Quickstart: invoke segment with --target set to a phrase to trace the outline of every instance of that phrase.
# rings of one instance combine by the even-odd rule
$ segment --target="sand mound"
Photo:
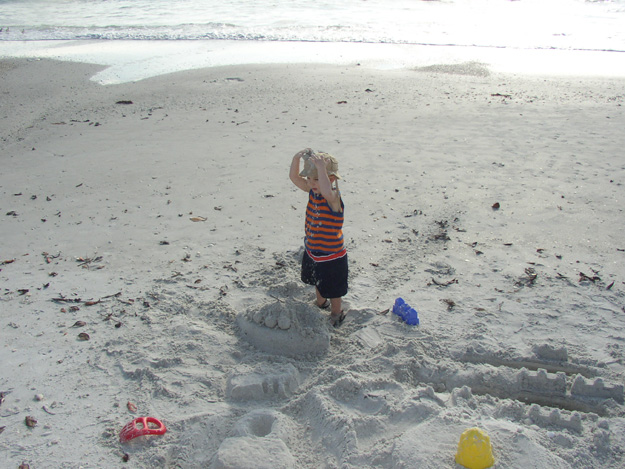
[[[289,441],[289,435],[292,431],[292,423],[288,417],[270,409],[257,409],[246,415],[236,423],[234,430],[234,436],[227,438],[221,443],[212,466],[214,469],[235,467],[264,468],[290,468],[296,466],[296,461],[284,440]]]

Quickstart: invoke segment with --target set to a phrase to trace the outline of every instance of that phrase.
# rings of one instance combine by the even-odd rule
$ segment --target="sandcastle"
[[[330,333],[327,320],[319,309],[310,304],[291,299],[285,299],[251,309],[237,316],[237,322],[245,339],[256,348],[269,353],[290,356],[297,356],[309,354],[323,354],[328,350],[330,341]]]

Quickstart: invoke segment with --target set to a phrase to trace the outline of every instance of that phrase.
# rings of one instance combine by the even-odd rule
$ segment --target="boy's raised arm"
[[[332,190],[332,184],[327,173],[326,164],[326,159],[320,155],[316,155],[311,158],[311,161],[315,164],[318,173],[319,189],[324,198],[327,200],[331,208],[336,212],[340,211],[340,197],[338,191],[338,184],[337,186],[337,190]]]
[[[301,157],[305,154],[307,150],[302,150],[294,155],[290,168],[289,176],[294,185],[306,192],[310,190],[306,179],[299,175],[300,169],[300,163]]]

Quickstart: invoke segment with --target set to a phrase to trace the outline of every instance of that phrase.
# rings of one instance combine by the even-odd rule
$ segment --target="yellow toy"
[[[459,464],[469,469],[486,469],[494,464],[494,458],[492,454],[492,449],[489,436],[485,432],[478,428],[474,427],[466,430],[461,435],[455,460]]]

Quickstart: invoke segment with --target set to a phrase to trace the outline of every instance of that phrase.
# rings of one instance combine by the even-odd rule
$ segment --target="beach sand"
[[[188,71],[120,85],[101,86],[89,80],[102,66],[23,59],[0,61],[0,155],[1,277],[0,316],[0,466],[46,467],[309,468],[461,468],[454,460],[462,431],[475,426],[489,434],[496,468],[621,468],[625,463],[624,377],[625,373],[625,162],[625,79],[501,76],[476,63],[411,70],[376,71],[357,66],[284,65],[222,67]],[[348,315],[340,329],[329,328],[324,312],[313,306],[314,292],[298,280],[306,197],[287,178],[292,155],[306,146],[334,154],[339,159],[346,220],[344,230],[350,262],[350,291],[344,300]],[[119,443],[120,429],[139,416],[157,417],[168,432]],[[399,296],[419,312],[420,326],[407,325],[389,310]]]

